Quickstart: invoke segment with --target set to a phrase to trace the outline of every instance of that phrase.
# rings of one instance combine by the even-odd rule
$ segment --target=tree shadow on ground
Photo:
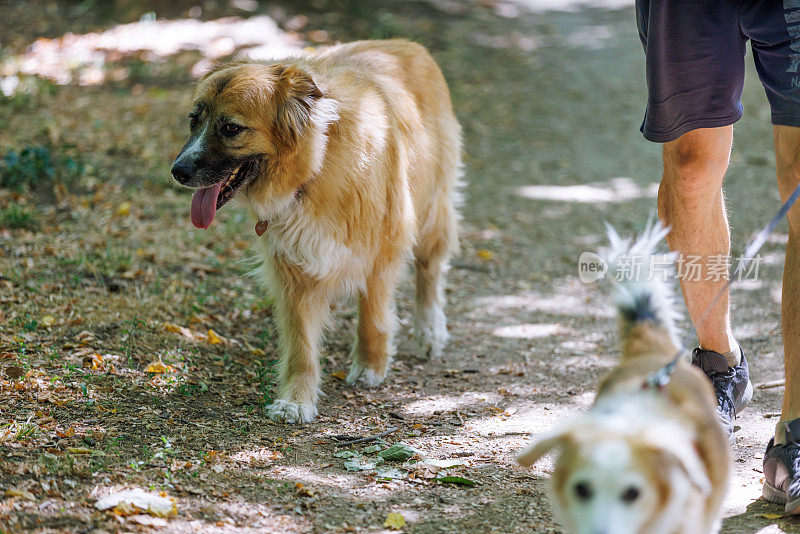
[[[722,521],[722,532],[734,534],[741,534],[757,532],[776,532],[795,533],[800,532],[800,518],[789,516],[784,516],[782,506],[767,502],[762,497],[747,506],[746,511],[738,515],[727,517]]]

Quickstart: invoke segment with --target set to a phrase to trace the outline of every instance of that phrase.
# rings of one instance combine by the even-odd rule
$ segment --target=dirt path
[[[0,530],[56,532],[146,531],[181,532],[366,532],[383,530],[388,513],[402,514],[408,532],[556,532],[543,487],[552,465],[545,462],[530,471],[515,466],[511,455],[530,439],[590,404],[598,378],[616,363],[615,321],[607,295],[577,281],[577,256],[604,243],[603,221],[629,233],[641,228],[654,207],[654,189],[659,173],[659,147],[644,141],[637,131],[644,103],[643,60],[631,8],[534,11],[523,3],[481,2],[377,2],[372,5],[340,1],[262,8],[284,28],[288,44],[409,35],[430,47],[445,72],[465,134],[466,193],[462,252],[450,274],[449,319],[453,341],[443,362],[418,359],[411,335],[411,283],[404,282],[399,299],[399,354],[385,386],[375,390],[350,389],[341,382],[354,326],[354,308],[340,304],[327,346],[320,420],[298,428],[274,424],[262,412],[270,397],[275,344],[269,304],[238,261],[247,257],[251,226],[238,209],[223,209],[212,231],[198,232],[188,224],[189,196],[172,188],[165,169],[181,142],[195,52],[118,62],[129,70],[125,78],[92,87],[34,85],[34,94],[0,101],[0,148],[47,144],[60,154],[73,145],[83,156],[84,176],[68,188],[46,187],[22,198],[0,188],[0,209],[21,203],[39,222],[30,229],[0,230],[0,386],[4,400],[0,405],[0,491]],[[751,71],[726,189],[736,251],[778,206],[766,101]],[[753,405],[737,421],[736,474],[727,503],[723,532],[800,532],[800,525],[760,499],[761,457],[779,409],[781,388],[758,390]],[[750,358],[756,383],[782,378],[779,314],[780,278],[786,229],[783,225],[764,249],[759,280],[736,287],[734,301],[735,332]],[[149,526],[94,510],[94,500],[114,490],[135,487],[164,492],[178,500],[177,518]],[[14,12],[38,29],[29,36],[0,22],[0,34],[11,36],[0,60],[20,53],[35,35],[102,29],[112,24],[49,2],[40,21],[32,8]],[[396,427],[386,443],[405,442],[436,462],[396,465],[396,471],[345,469],[377,458],[368,446],[337,447],[335,435],[368,436]],[[254,14],[206,2],[203,19]],[[134,22],[145,10],[120,2],[117,19]],[[444,473],[477,482],[473,487],[433,481]],[[169,17],[185,16],[192,3],[178,3]],[[359,453],[355,463],[340,452]]]

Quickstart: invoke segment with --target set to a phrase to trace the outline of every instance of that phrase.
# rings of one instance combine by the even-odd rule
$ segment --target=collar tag
[[[256,234],[260,237],[264,234],[268,227],[268,222],[262,220],[257,222],[255,226],[255,230]]]

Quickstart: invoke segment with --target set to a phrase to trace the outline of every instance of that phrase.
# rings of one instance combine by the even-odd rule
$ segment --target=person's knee
[[[686,140],[680,139],[664,149],[664,180],[668,181],[668,187],[662,189],[682,198],[706,201],[720,191],[729,160],[729,149],[716,143],[703,143],[693,139]]]
[[[786,201],[800,182],[800,128],[783,126],[775,126],[775,148],[778,183],[782,200]],[[790,209],[787,215],[790,231],[794,238],[793,241],[800,239],[800,202]]]
[[[779,180],[784,179],[788,182],[796,183],[797,179],[800,174],[800,128],[781,126],[774,126],[776,164],[778,172]]]

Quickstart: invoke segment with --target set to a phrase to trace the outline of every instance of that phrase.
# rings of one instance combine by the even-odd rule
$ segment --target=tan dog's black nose
[[[176,181],[182,184],[185,184],[192,179],[195,175],[197,170],[195,165],[188,164],[182,163],[175,163],[172,168],[171,172]]]

